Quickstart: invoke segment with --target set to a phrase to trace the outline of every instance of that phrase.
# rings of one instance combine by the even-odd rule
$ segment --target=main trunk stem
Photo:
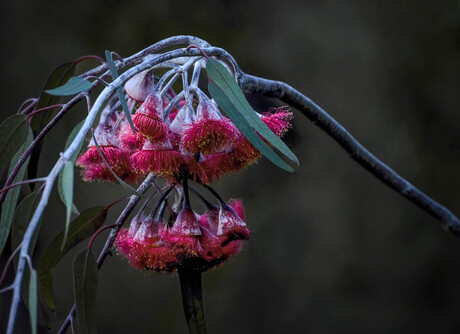
[[[192,259],[187,259],[184,267],[178,270],[181,287],[182,298],[184,311],[190,334],[206,334],[206,327],[203,308],[202,297],[201,270],[196,270]]]

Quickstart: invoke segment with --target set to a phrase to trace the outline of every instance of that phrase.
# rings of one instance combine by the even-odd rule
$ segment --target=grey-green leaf
[[[5,169],[8,165],[17,151],[23,144],[27,136],[28,131],[29,127],[28,125],[27,116],[23,115],[13,115],[5,120],[0,126],[0,178],[3,173]]]
[[[284,144],[281,139],[274,134],[260,118],[249,104],[240,88],[234,79],[223,65],[215,59],[210,58],[207,62],[207,70],[209,77],[215,85],[216,85],[221,89],[236,108],[256,131],[272,145],[288,158],[298,164],[298,160],[294,153]],[[220,106],[218,99],[222,97],[214,97]]]
[[[73,141],[80,130],[84,123],[84,121],[83,121],[78,124],[75,127],[70,134],[68,138],[65,146],[65,150],[68,148]],[[63,176],[63,173],[62,171],[59,175],[58,182],[58,192],[61,200],[65,205],[66,201],[64,197]],[[73,166],[74,165],[83,145],[83,141],[74,154],[69,160],[70,163],[71,161]],[[77,208],[73,202],[71,208],[71,209],[73,213],[78,214],[79,214],[79,212]]]
[[[41,292],[46,305],[53,311],[55,308],[55,301],[53,291],[53,286],[52,271],[66,253],[76,245],[83,240],[94,234],[103,224],[107,214],[107,210],[103,207],[95,207],[86,210],[83,212],[70,223],[66,244],[61,252],[61,247],[64,236],[64,230],[56,236],[45,251],[42,257],[38,271],[39,281]]]
[[[72,161],[67,161],[64,166],[61,172],[62,176],[62,187],[61,191],[64,202],[66,206],[66,219],[64,235],[62,244],[61,249],[63,249],[65,245],[67,238],[70,221],[72,211],[73,201],[73,194],[74,172],[74,166]]]
[[[128,106],[123,92],[123,88],[119,87],[117,90],[117,94],[118,96],[124,112],[133,132],[136,132]],[[113,80],[114,80],[119,77],[118,76],[118,72],[114,62],[113,61],[112,57],[112,53],[106,49],[105,54],[107,61]]]
[[[238,110],[238,108],[228,96],[221,88],[212,82],[210,82],[208,88],[210,93],[220,106],[227,114],[235,125],[248,140],[268,159],[277,166],[291,173],[295,173],[295,170],[285,162],[264,142]]]
[[[57,96],[68,96],[77,94],[91,88],[92,84],[89,80],[79,77],[71,77],[65,84],[59,87],[53,89],[45,90],[46,94]]]
[[[36,270],[32,269],[30,275],[29,289],[28,298],[29,310],[32,332],[34,334],[38,333],[37,332],[37,316],[38,310],[37,287],[37,274]]]
[[[79,254],[75,259],[73,264],[74,284],[74,290],[76,305],[76,316],[78,333],[94,333],[95,317],[95,307],[97,290],[98,276],[98,272],[96,258],[90,249]]]
[[[40,199],[39,192],[35,191],[24,198],[18,205],[16,209],[14,217],[12,226],[11,241],[12,250],[16,249],[22,241],[26,230],[31,219],[34,211]],[[41,219],[35,230],[29,247],[29,254],[32,258],[34,252],[40,229],[41,225]],[[16,265],[17,261],[15,258],[14,264]]]
[[[0,232],[0,254],[1,254],[8,238],[10,232],[15,210],[16,206],[19,196],[21,187],[19,186],[13,188],[9,190],[1,207]],[[29,129],[26,140],[21,148],[17,151],[10,164],[9,172],[10,174],[19,159],[25,150],[26,150],[33,140],[33,135],[31,130]],[[19,170],[13,182],[14,183],[22,181],[29,161],[28,157]]]

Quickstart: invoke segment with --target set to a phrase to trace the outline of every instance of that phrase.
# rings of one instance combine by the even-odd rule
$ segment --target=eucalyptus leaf
[[[29,288],[28,299],[28,303],[30,319],[31,323],[32,333],[35,334],[37,333],[37,319],[38,309],[37,286],[37,274],[36,270],[32,269],[30,275]]]
[[[46,305],[53,311],[55,308],[55,301],[53,291],[53,284],[52,271],[66,253],[76,245],[92,235],[102,226],[106,218],[107,210],[103,207],[98,206],[85,210],[77,217],[72,221],[69,227],[67,238],[67,240],[64,247],[61,252],[61,247],[64,237],[64,231],[60,232],[52,241],[43,254],[38,271],[38,275],[41,292]]]
[[[128,106],[123,92],[123,88],[118,86],[117,90],[117,94],[118,96],[124,112],[133,132],[136,133],[136,132]],[[112,58],[112,53],[106,49],[105,54],[107,61],[113,80],[114,80],[119,77],[117,69],[114,62]]]
[[[63,249],[65,245],[67,238],[70,221],[72,211],[73,201],[73,194],[74,172],[74,166],[72,161],[67,161],[64,166],[61,172],[62,176],[62,181],[61,185],[62,187],[60,192],[64,200],[66,207],[66,219],[64,235],[62,244],[61,249]]]
[[[236,109],[257,132],[284,155],[292,161],[298,164],[298,160],[294,153],[288,148],[284,142],[271,131],[249,104],[240,88],[234,79],[223,65],[215,59],[210,58],[207,62],[207,69],[208,75],[211,80],[210,85],[217,85],[224,94],[219,94],[215,97],[211,91],[210,92],[212,96],[227,114],[228,102],[230,102]],[[226,102],[223,101],[225,98]]]
[[[13,221],[12,227],[11,240],[11,245],[13,251],[19,246],[23,239],[26,230],[31,219],[35,209],[40,199],[40,194],[37,190],[24,198],[18,205],[16,209]],[[29,254],[32,258],[34,252],[40,229],[41,225],[41,220],[40,220],[32,237],[29,248]],[[15,258],[14,263],[16,267],[17,260]]]
[[[37,110],[58,103],[60,99],[60,97],[47,94],[44,90],[49,90],[62,85],[70,79],[75,73],[75,63],[66,63],[59,66],[52,71],[45,84],[37,105]],[[40,112],[34,115],[30,124],[34,134],[35,138],[40,132],[51,120],[57,114],[57,109],[51,109],[46,111]],[[36,143],[30,156],[30,162],[28,168],[28,177],[31,179],[36,177],[41,149],[45,138]],[[34,184],[30,184],[32,190],[33,188]]]
[[[96,258],[90,249],[79,254],[75,259],[73,264],[74,284],[74,291],[76,306],[76,317],[78,333],[94,333],[96,293],[97,295],[98,272]]]
[[[84,123],[84,121],[83,121],[78,124],[75,127],[70,134],[68,138],[65,146],[65,150],[69,147],[74,140]],[[58,178],[58,192],[61,200],[66,206],[66,201],[64,197],[63,174],[62,170]],[[73,166],[74,165],[83,145],[83,141],[79,146],[74,154],[69,160],[70,163],[71,161]],[[71,205],[71,211],[76,214],[80,214],[77,208],[73,202]]]
[[[72,77],[63,85],[53,89],[45,90],[46,94],[57,96],[69,96],[77,94],[91,88],[92,84],[89,80],[79,77]]]
[[[210,93],[220,106],[227,114],[235,125],[248,140],[268,159],[277,166],[291,173],[295,173],[295,170],[280,158],[260,137],[254,130],[246,119],[239,111],[237,106],[234,104],[232,99],[218,86],[212,82],[209,82],[208,88]]]
[[[23,115],[13,115],[5,120],[0,126],[0,177],[12,159],[15,154],[21,147],[26,139],[29,127],[28,125],[27,116]]]
[[[16,206],[19,196],[21,187],[19,186],[13,188],[9,190],[1,207],[0,232],[0,254],[1,254],[8,238],[10,232]],[[33,140],[33,135],[31,130],[29,129],[26,140],[21,148],[17,151],[10,164],[9,173],[11,172],[21,156]],[[19,170],[13,182],[14,183],[22,181],[29,161],[28,157]]]

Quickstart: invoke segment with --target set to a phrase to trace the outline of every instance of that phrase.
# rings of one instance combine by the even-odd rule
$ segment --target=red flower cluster
[[[126,182],[136,183],[149,173],[164,177],[170,185],[170,189],[158,203],[152,215],[145,217],[142,210],[133,220],[129,228],[122,229],[116,238],[115,245],[120,253],[136,268],[157,271],[176,271],[186,259],[191,259],[203,271],[215,266],[241,250],[243,240],[248,240],[250,232],[246,227],[242,202],[234,200],[227,205],[212,188],[207,187],[219,201],[220,207],[215,207],[201,198],[209,209],[200,216],[191,209],[188,194],[188,179],[206,185],[228,173],[235,172],[257,161],[261,156],[260,152],[249,142],[229,119],[221,114],[216,103],[199,90],[194,92],[198,97],[196,108],[183,100],[171,109],[166,107],[176,94],[170,89],[164,98],[160,94],[162,80],[155,87],[153,75],[149,70],[130,79],[124,87],[129,96],[128,103],[133,112],[132,119],[134,131],[125,115],[119,111],[114,103],[109,103],[103,112],[98,126],[86,152],[78,158],[77,163],[82,169],[83,178],[87,181],[115,181],[117,176]],[[290,127],[291,113],[283,108],[278,108],[259,116],[276,136],[282,136]],[[169,191],[175,187],[179,195],[175,204],[183,208],[178,212],[170,212],[169,222],[163,221],[164,209],[157,216],[157,210],[161,205],[166,208]]]
[[[208,184],[226,174],[237,171],[257,161],[261,156],[260,152],[247,140],[230,120],[221,114],[216,104],[202,94],[195,113],[183,100],[180,109],[173,109],[169,115],[164,115],[164,108],[167,101],[154,89],[146,96],[144,85],[142,89],[143,94],[138,93],[134,94],[137,99],[145,97],[142,101],[131,99],[131,103],[141,105],[131,117],[137,132],[133,131],[124,114],[116,111],[109,112],[111,107],[107,107],[95,132],[95,138],[101,152],[97,149],[95,141],[91,140],[87,151],[78,158],[77,165],[83,168],[82,174],[85,181],[115,181],[114,173],[126,182],[135,183],[148,173],[153,173],[167,178],[173,183],[185,177],[203,184]],[[259,116],[276,135],[281,136],[290,128],[291,113],[283,108],[278,108],[272,113],[266,113]],[[106,163],[101,157],[101,153],[105,156]]]
[[[122,229],[116,239],[115,244],[120,254],[128,259],[131,265],[139,269],[170,272],[178,269],[185,259],[194,258],[199,263],[200,269],[204,271],[217,265],[231,256],[236,254],[242,249],[242,241],[249,238],[250,231],[246,228],[244,210],[241,200],[231,200],[229,205],[225,204],[218,208],[211,208],[201,215],[196,214],[185,204],[171,227],[165,222],[161,222],[149,217],[145,218],[139,215],[133,219],[129,228]]]

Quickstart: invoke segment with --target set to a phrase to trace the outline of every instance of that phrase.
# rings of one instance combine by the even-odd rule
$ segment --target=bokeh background
[[[87,54],[102,55],[106,48],[127,56],[161,39],[178,34],[196,35],[229,51],[245,72],[286,81],[321,105],[371,151],[414,184],[459,215],[460,211],[460,1],[293,1],[106,1],[84,0],[71,2],[43,1],[1,1],[1,120],[15,112],[23,100],[39,94],[48,74],[55,66]],[[241,197],[246,204],[248,224],[254,233],[241,254],[204,276],[204,302],[209,333],[458,333],[460,329],[460,240],[442,230],[437,221],[385,186],[360,167],[331,139],[295,110],[295,126],[285,140],[300,159],[299,176],[288,175],[265,160],[236,175],[227,176],[215,186],[225,198]],[[176,276],[136,271],[117,255],[106,261],[100,273],[97,307],[97,326],[99,333],[187,333]],[[51,333],[57,331],[73,302],[71,263],[76,249],[54,270],[58,310],[50,319]],[[83,108],[74,110],[49,134],[40,163],[39,175],[45,175],[58,156],[71,129],[86,113]],[[75,202],[79,208],[108,204],[124,194],[116,185],[88,184],[77,181]],[[53,193],[36,252],[37,261],[47,244],[64,226],[64,207]],[[251,104],[262,111],[277,101],[250,97]],[[28,317],[24,312],[18,332],[28,333]],[[3,314],[8,308],[8,294],[3,297]],[[115,220],[118,210],[112,210],[108,222]]]

